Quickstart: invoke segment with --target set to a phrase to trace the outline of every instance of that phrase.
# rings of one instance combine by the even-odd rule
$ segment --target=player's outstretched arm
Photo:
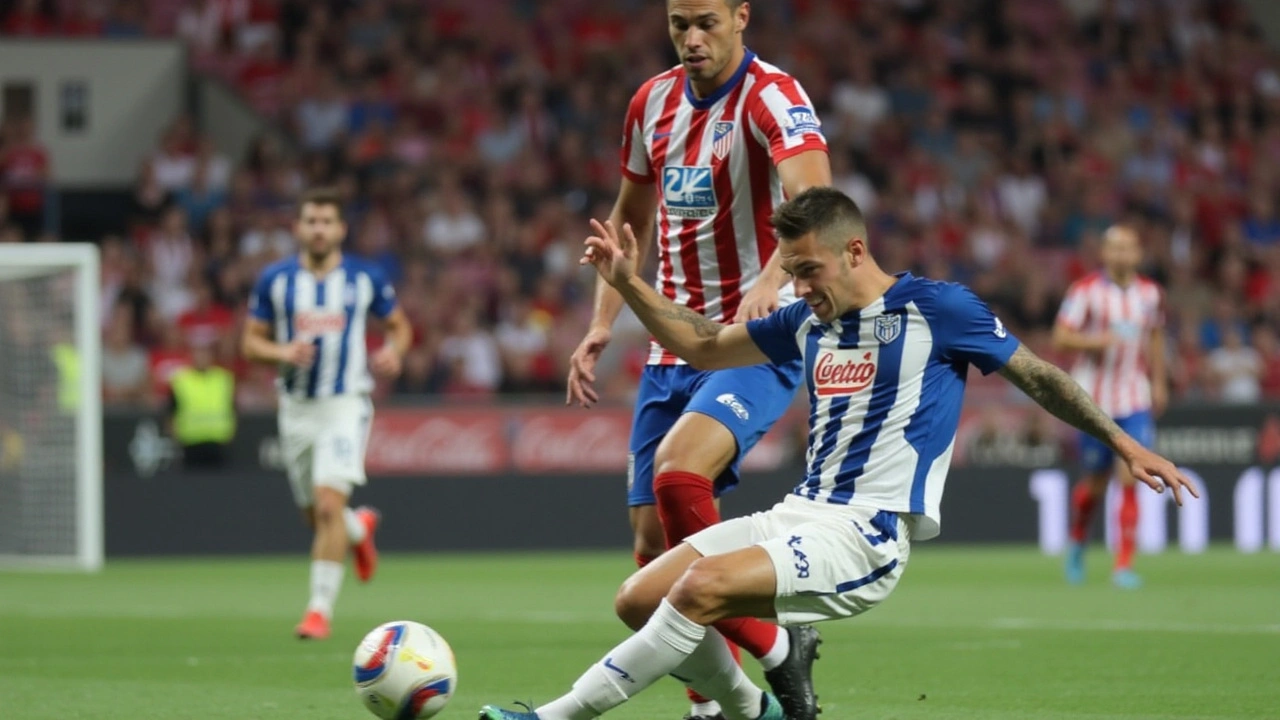
[[[603,224],[593,219],[591,224],[598,234],[587,239],[587,249],[580,263],[594,265],[603,280],[615,288],[661,345],[697,368],[707,370],[761,364],[770,360],[748,334],[747,325],[724,325],[711,320],[662,296],[636,275],[636,238],[629,225],[624,225],[620,233],[610,220]]]
[[[1106,443],[1124,459],[1134,476],[1158,492],[1163,492],[1164,486],[1171,488],[1178,505],[1182,504],[1182,488],[1197,498],[1197,492],[1171,462],[1145,448],[1121,429],[1107,414],[1098,407],[1074,379],[1052,364],[1038,357],[1024,346],[1020,345],[999,373],[1006,378],[1041,406],[1060,419]]]

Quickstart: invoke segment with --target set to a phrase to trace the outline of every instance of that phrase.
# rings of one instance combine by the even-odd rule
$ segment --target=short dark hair
[[[303,192],[298,202],[298,211],[300,216],[303,207],[309,204],[323,206],[331,206],[335,208],[338,214],[339,220],[343,220],[343,197],[336,188],[328,187],[314,187]]]
[[[777,207],[770,220],[781,241],[795,241],[812,232],[825,244],[843,246],[849,237],[856,236],[866,239],[866,228],[864,216],[854,200],[839,190],[831,187],[810,187]]]

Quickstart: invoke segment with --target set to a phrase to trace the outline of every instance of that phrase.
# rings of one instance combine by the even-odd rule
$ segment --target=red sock
[[[719,522],[720,518],[715,504],[712,481],[695,473],[679,471],[671,471],[658,474],[653,483],[657,510],[668,548],[676,547],[689,536]]]
[[[1089,483],[1085,482],[1080,482],[1075,485],[1072,495],[1072,517],[1070,531],[1070,538],[1077,543],[1082,543],[1086,541],[1093,511],[1096,506],[1098,498],[1095,496]]]
[[[655,479],[654,486],[659,517],[662,523],[668,546],[673,547],[689,536],[718,522],[720,518],[714,502],[712,481],[694,473],[674,471],[659,474]],[[737,646],[741,647],[757,658],[763,657],[772,649],[777,639],[778,626],[752,618],[735,618],[719,622],[714,625],[730,642],[730,646],[738,659]]]
[[[1131,568],[1135,545],[1138,516],[1138,504],[1135,485],[1128,485],[1122,489],[1122,497],[1118,515],[1118,525],[1119,529],[1118,548],[1115,560],[1115,570],[1126,570]]]

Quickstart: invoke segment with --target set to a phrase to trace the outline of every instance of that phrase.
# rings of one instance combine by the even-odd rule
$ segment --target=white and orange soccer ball
[[[447,704],[456,688],[457,672],[452,649],[440,634],[423,624],[411,621],[394,621],[380,625],[365,636],[355,651],[353,662],[355,689],[367,709],[382,720],[425,720],[438,714]]]

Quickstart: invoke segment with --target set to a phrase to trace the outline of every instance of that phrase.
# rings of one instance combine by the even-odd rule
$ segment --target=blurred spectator
[[[33,239],[42,232],[45,226],[46,191],[51,172],[49,154],[36,137],[34,121],[29,116],[16,116],[6,120],[0,134],[0,176],[7,198],[8,219],[20,227],[27,239]]]
[[[454,329],[441,341],[440,356],[448,371],[448,382],[444,390],[448,394],[487,394],[495,392],[502,381],[502,362],[498,346],[492,334],[481,326],[479,313],[473,303],[462,307],[454,317]]]
[[[1218,390],[1218,400],[1234,404],[1245,404],[1256,403],[1261,397],[1260,381],[1265,368],[1259,352],[1245,343],[1244,333],[1237,325],[1229,325],[1222,334],[1222,345],[1210,353],[1207,365]]]
[[[150,391],[149,362],[147,352],[134,341],[133,319],[126,305],[119,305],[111,315],[104,333],[101,360],[103,394],[105,403],[129,405],[142,405],[148,400]]]

